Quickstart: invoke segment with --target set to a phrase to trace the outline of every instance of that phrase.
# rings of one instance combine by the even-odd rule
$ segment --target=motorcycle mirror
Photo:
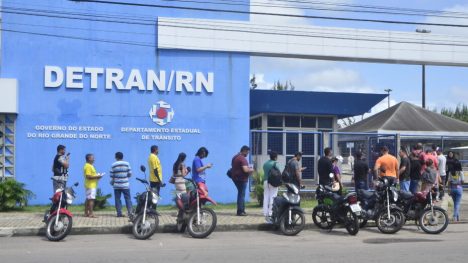
[[[329,173],[329,177],[332,178],[334,178],[334,174],[333,173]]]
[[[186,168],[189,173],[191,172],[191,167],[188,167]]]
[[[141,171],[144,172],[146,171],[146,167],[143,165],[141,165],[140,168]]]
[[[76,188],[79,184],[79,182],[75,182],[74,185]]]

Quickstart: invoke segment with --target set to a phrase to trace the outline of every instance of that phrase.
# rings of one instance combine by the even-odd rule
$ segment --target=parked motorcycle
[[[403,211],[396,203],[398,199],[399,195],[395,187],[394,180],[387,178],[379,178],[379,180],[376,184],[376,190],[374,191],[358,190],[358,199],[363,210],[360,219],[360,227],[362,228],[366,225],[368,220],[374,220],[380,232],[387,234],[392,234],[398,232],[402,227],[405,221],[405,217]]]
[[[287,191],[280,196],[275,197],[273,204],[272,211],[272,222],[275,226],[279,227],[281,232],[285,235],[291,236],[296,235],[304,229],[305,225],[305,218],[303,210],[300,207],[300,199],[299,190],[294,184],[286,183],[285,186]]]
[[[177,217],[177,230],[180,232],[184,232],[186,228],[190,235],[195,238],[204,238],[210,235],[216,227],[217,221],[216,213],[211,209],[203,206],[208,202],[216,205],[216,202],[204,193],[208,191],[205,184],[197,184],[193,179],[185,178],[193,187],[194,190],[187,192],[189,193],[178,194],[175,199],[176,204],[179,209]]]
[[[75,197],[75,192],[72,187],[65,187],[67,188],[57,189],[57,190],[51,199],[52,200],[52,204],[50,209],[46,211],[43,222],[47,223],[46,224],[46,236],[48,240],[53,241],[59,241],[66,237],[71,231],[72,227],[73,220],[72,219],[73,215],[68,209],[68,205],[71,205]],[[73,185],[78,187],[78,182]]]
[[[356,235],[359,231],[359,217],[361,213],[361,207],[359,206],[356,193],[349,193],[344,196],[340,195],[329,186],[319,185],[316,190],[316,198],[318,201],[318,205],[313,209],[312,218],[316,226],[322,229],[332,230],[335,225],[339,223],[344,225],[347,231],[351,235]]]
[[[132,232],[135,238],[142,240],[147,239],[153,235],[156,231],[158,227],[159,223],[159,214],[155,208],[159,200],[159,196],[150,186],[149,182],[145,179],[135,178],[146,186],[146,191],[142,193],[137,193],[136,196],[137,204],[136,208],[130,216],[130,220],[133,224],[132,228]],[[146,170],[146,167],[142,165],[140,169],[144,174]]]
[[[401,191],[397,202],[398,206],[403,210],[407,220],[415,220],[416,225],[422,228],[423,231],[430,234],[438,234],[442,232],[447,228],[449,221],[447,213],[443,208],[433,205],[433,199],[436,195],[436,191],[423,192],[419,192],[413,195],[411,192]]]

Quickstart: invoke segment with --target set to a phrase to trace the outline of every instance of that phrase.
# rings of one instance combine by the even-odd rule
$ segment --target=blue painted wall
[[[247,15],[203,12],[74,2],[65,0],[34,1],[13,0],[4,3],[1,55],[1,78],[17,78],[19,82],[19,112],[16,128],[16,178],[24,183],[37,195],[32,204],[46,204],[52,192],[51,166],[58,144],[65,144],[71,155],[70,182],[79,181],[77,202],[84,202],[83,169],[85,153],[94,153],[96,158],[95,166],[98,172],[106,172],[107,176],[98,183],[105,193],[112,192],[108,177],[115,151],[122,151],[134,169],[134,177],[141,177],[138,167],[141,163],[147,165],[150,145],[155,144],[159,146],[165,182],[170,178],[172,165],[180,151],[188,154],[186,163],[190,164],[199,146],[205,146],[211,151],[206,161],[214,163],[214,167],[208,171],[208,186],[214,199],[223,202],[234,202],[236,193],[235,187],[224,174],[230,165],[231,158],[243,144],[248,144],[249,106],[249,56],[240,54],[167,50],[157,50],[156,20],[157,16],[247,20]],[[124,70],[127,79],[131,69],[139,69],[145,80],[146,70],[180,71],[214,73],[214,90],[212,94],[204,92],[198,94],[176,93],[174,83],[171,92],[141,91],[134,89],[128,91],[106,90],[103,75],[98,78],[98,89],[91,91],[89,74],[83,77],[84,89],[66,89],[64,84],[58,88],[44,88],[44,69],[46,65],[58,66],[65,70],[67,66],[108,68],[119,68]],[[121,127],[160,127],[149,118],[149,110],[159,99],[170,103],[175,112],[174,120],[164,128],[199,128],[202,134],[181,134],[182,141],[141,140],[141,134],[120,132]],[[104,133],[113,136],[110,140],[76,139],[51,139],[27,138],[27,133],[38,133],[35,125],[99,126],[104,128]],[[93,14],[87,18],[122,21],[127,23],[102,22],[60,18],[52,16],[72,17],[71,13],[82,13]],[[173,184],[162,190],[163,203],[171,203]],[[10,10],[35,9],[37,16],[10,13]],[[132,195],[144,189],[133,177],[131,181]],[[165,1],[140,1],[139,2],[171,4]],[[128,23],[147,23],[152,21],[153,25],[140,25]],[[192,4],[192,6],[204,7],[208,4]],[[248,10],[249,7],[227,7]],[[111,42],[132,42],[127,44]]]

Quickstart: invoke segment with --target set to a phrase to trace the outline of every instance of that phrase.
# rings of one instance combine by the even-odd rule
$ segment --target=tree
[[[252,77],[250,80],[250,89],[252,89],[252,90],[257,88],[258,86],[256,82],[256,78],[254,73]]]
[[[287,81],[283,84],[278,80],[279,81],[275,82],[272,88],[274,90],[280,90],[278,91],[285,90],[294,90],[295,88],[295,86],[290,82],[292,81]]]
[[[468,122],[468,105],[462,104],[458,104],[455,110],[448,108],[443,107],[440,112],[443,115],[459,120],[466,122]]]

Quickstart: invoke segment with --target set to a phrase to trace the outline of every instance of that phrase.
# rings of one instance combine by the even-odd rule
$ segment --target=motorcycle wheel
[[[393,234],[399,231],[402,227],[405,222],[405,218],[404,214],[400,211],[395,209],[391,209],[390,212],[390,217],[389,217],[386,209],[384,209],[377,215],[376,222],[377,226],[380,232],[386,234]]]
[[[206,208],[200,208],[200,222],[197,222],[197,215],[196,211],[191,214],[188,222],[187,229],[190,235],[194,238],[204,238],[208,236],[213,232],[216,227],[217,222],[217,218],[216,214],[212,209]]]
[[[55,222],[57,215],[48,218],[46,229],[46,236],[48,240],[53,241],[59,241],[66,237],[71,231],[73,222],[71,216],[64,214],[60,214],[59,217],[58,221],[57,226],[55,226]]]
[[[330,210],[323,206],[316,206],[313,210],[312,214],[312,218],[315,225],[320,228],[323,229],[331,229],[334,225],[331,218],[331,214]]]
[[[355,214],[350,210],[352,209],[348,209],[346,212],[345,223],[345,227],[347,231],[350,235],[356,235],[359,231],[359,219],[356,214]]]
[[[143,214],[139,214],[135,219],[133,223],[132,232],[136,239],[143,240],[147,239],[153,235],[156,231],[158,227],[159,223],[159,219],[157,215],[155,214],[146,214],[146,219],[144,223],[143,222]]]
[[[282,216],[280,220],[280,229],[283,234],[288,236],[292,236],[296,235],[302,231],[304,229],[305,225],[305,217],[303,213],[297,210],[292,210],[291,213],[291,225],[289,222],[289,211],[286,211]]]
[[[433,214],[430,207],[429,207],[425,209],[424,209],[419,218],[419,224],[423,231],[430,234],[438,234],[442,232],[447,228],[449,221],[448,216],[446,212],[443,208],[437,207],[433,207],[434,212]]]
[[[185,232],[187,224],[186,223],[183,217],[183,213],[185,212],[179,211],[178,215],[177,216],[177,230],[180,234],[181,233]]]

